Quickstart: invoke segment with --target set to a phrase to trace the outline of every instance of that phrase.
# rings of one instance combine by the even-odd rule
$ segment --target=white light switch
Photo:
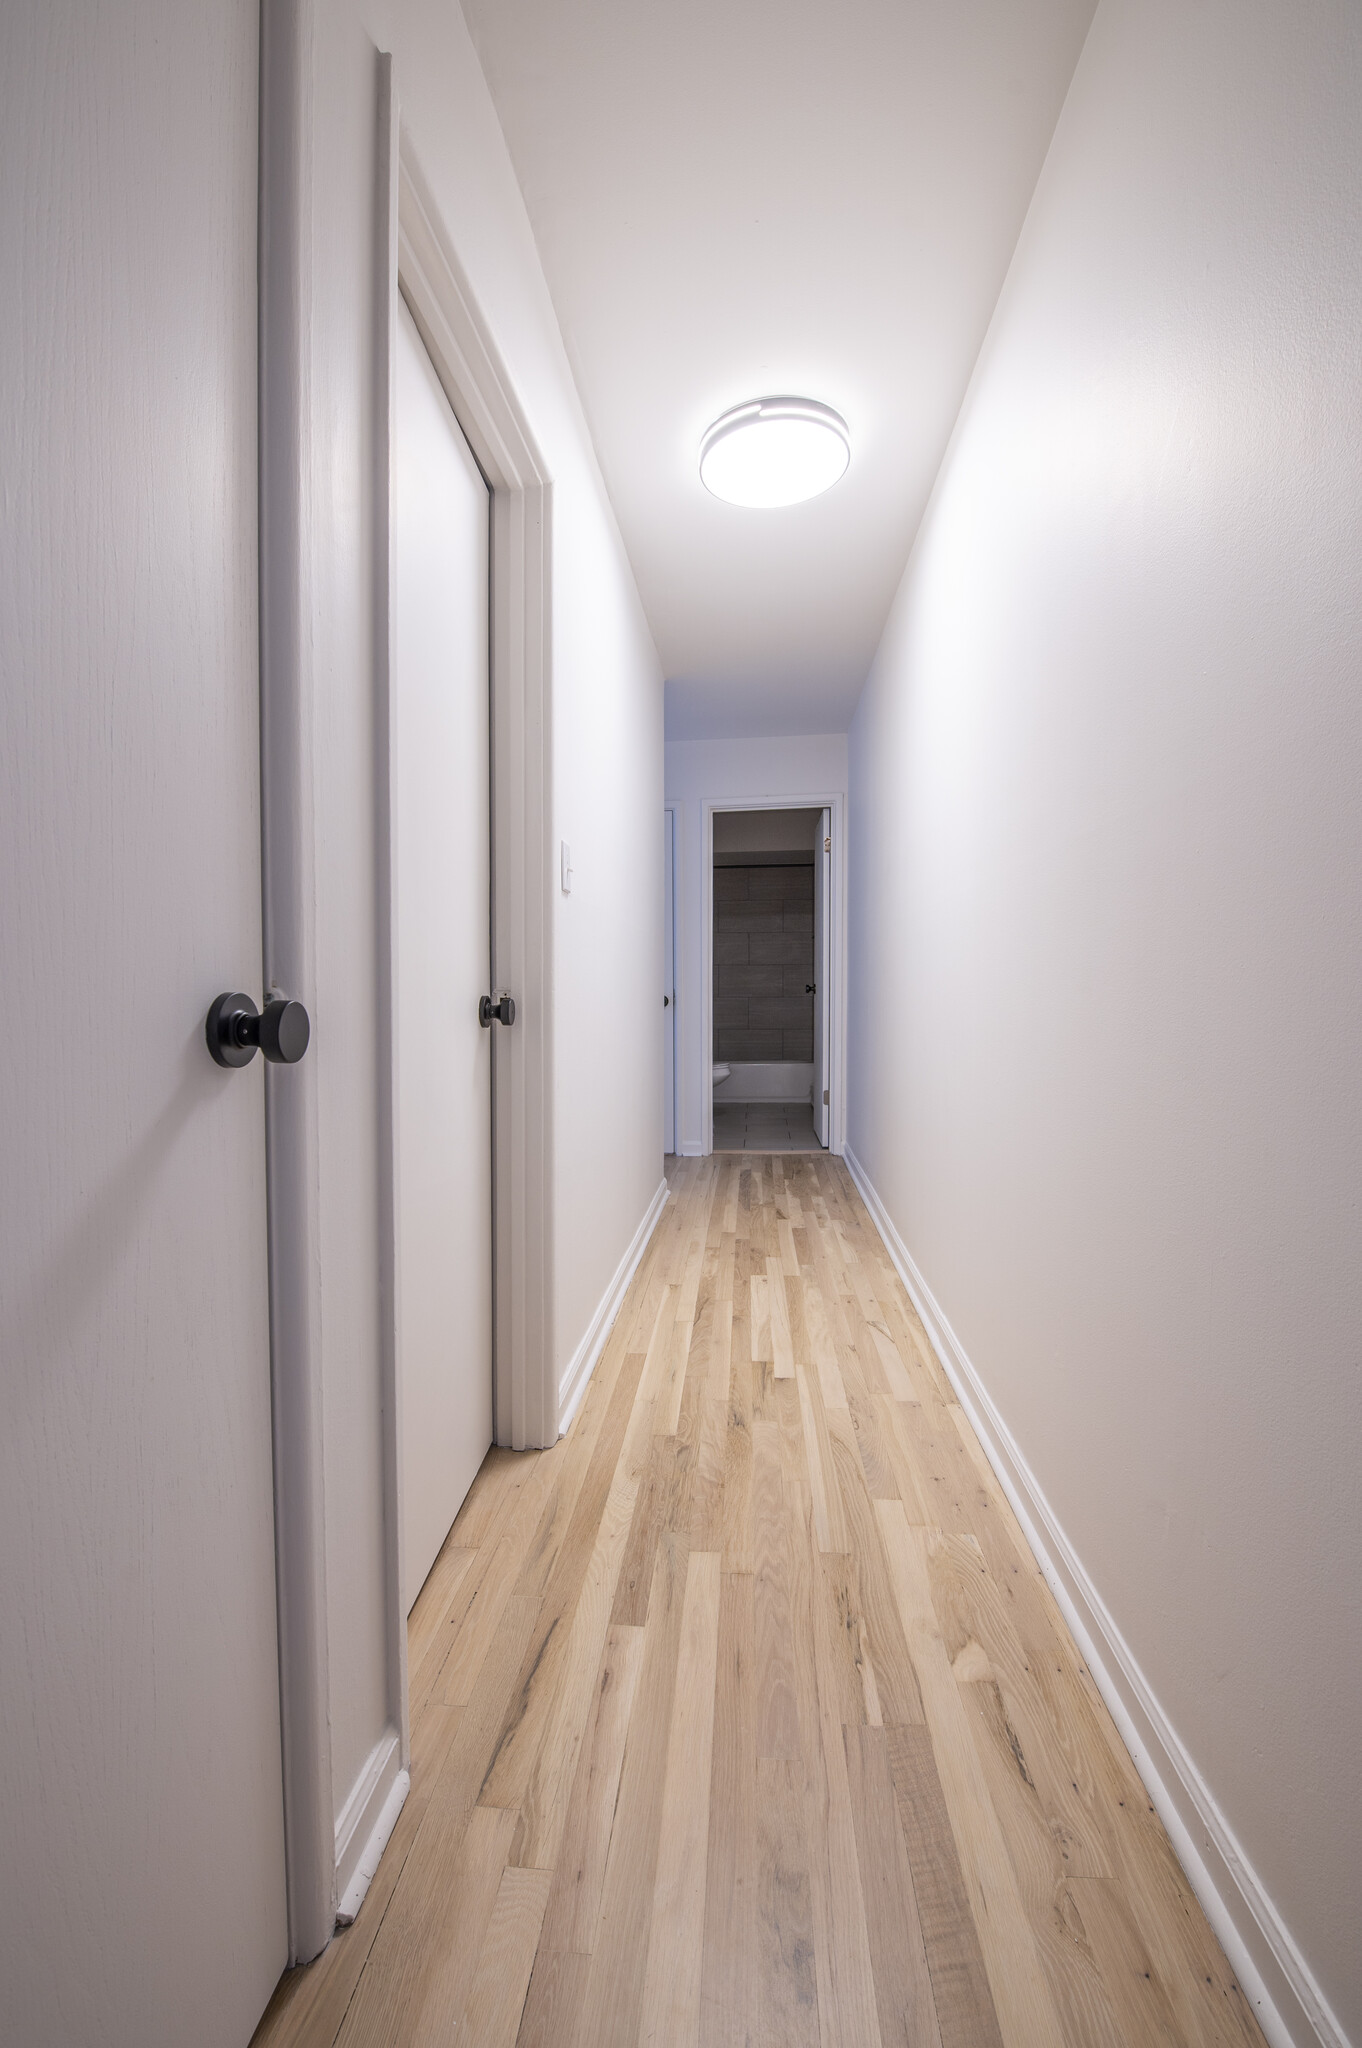
[[[561,889],[564,894],[571,893],[572,877],[571,850],[569,844],[565,841],[561,841]]]

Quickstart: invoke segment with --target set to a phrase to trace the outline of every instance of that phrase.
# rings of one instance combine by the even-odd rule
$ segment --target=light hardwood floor
[[[256,2035],[258,2047],[450,2043],[556,2048],[681,2041],[705,2048],[970,2048],[1255,2043],[1262,2037],[841,1161],[826,1155],[744,1156],[673,1163],[670,1199],[569,1436],[546,1454],[490,1454],[410,1619],[413,1787],[358,1920],[311,1967],[285,1978]]]

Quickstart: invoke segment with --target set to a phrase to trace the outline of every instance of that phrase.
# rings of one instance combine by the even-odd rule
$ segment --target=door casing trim
[[[300,998],[316,1019],[316,899],[310,474],[312,467],[311,347],[313,263],[314,0],[273,0],[261,8],[258,269],[260,699],[263,952],[263,987]],[[317,1059],[270,1069],[265,1075],[270,1341],[278,1643],[289,1962],[306,1962],[327,1944],[335,1921],[335,1854],[330,1723],[322,1386]]]
[[[704,1028],[701,1086],[701,1157],[713,1152],[713,921],[714,815],[719,812],[769,810],[826,809],[830,810],[831,864],[828,912],[832,923],[828,942],[833,977],[828,1008],[830,1044],[827,1052],[830,1090],[829,1153],[842,1154],[845,1143],[846,1058],[846,916],[845,797],[835,792],[702,801],[701,858],[701,1010]]]

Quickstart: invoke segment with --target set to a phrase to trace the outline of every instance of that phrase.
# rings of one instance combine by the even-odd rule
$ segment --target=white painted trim
[[[698,1156],[707,1156],[713,1152],[713,821],[715,812],[828,809],[831,817],[831,864],[830,912],[833,922],[830,951],[833,967],[833,985],[829,1007],[831,1045],[829,1057],[830,1103],[829,1152],[839,1154],[844,1150],[846,1125],[847,878],[845,792],[703,799],[701,860],[702,1058],[700,1063],[702,1127]],[[683,1156],[696,1156],[687,1144]]]
[[[380,1738],[350,1792],[335,1827],[336,1882],[339,1895],[335,1923],[338,1928],[349,1926],[358,1913],[410,1787],[409,1771],[403,1766],[401,1738],[398,1729],[389,1726]]]
[[[401,290],[467,441],[488,483],[492,499],[490,634],[493,752],[493,983],[516,998],[516,1024],[494,1032],[494,1425],[496,1442],[515,1448],[544,1447],[556,1440],[559,1422],[553,1315],[552,1145],[552,939],[549,829],[551,814],[551,481],[510,376],[419,165],[409,136],[399,123],[398,273]]]
[[[1349,2048],[1348,2038],[1288,1929],[1071,1543],[998,1409],[899,1235],[878,1193],[850,1147],[843,1148],[846,1164],[966,1414],[1005,1492],[1166,1829],[1176,1853],[1272,2048]]]
[[[665,1177],[656,1192],[561,1379],[559,1402],[560,1432],[566,1433],[584,1396],[589,1381],[643,1254],[666,1205],[669,1189]]]
[[[262,868],[264,925],[263,986],[302,999],[321,1033],[326,1027],[316,1008],[316,893],[312,529],[312,230],[314,22],[313,0],[276,0],[261,10],[259,277],[259,526]],[[270,1066],[265,1077],[277,1607],[289,1961],[300,1964],[317,1955],[331,1937],[335,1906],[322,1406],[317,1055],[295,1068]]]
[[[671,1146],[666,1145],[666,1106],[664,1102],[664,1153],[676,1154],[680,1128],[680,1080],[682,1072],[682,1045],[680,980],[680,866],[681,806],[669,799],[663,803],[663,815],[669,826],[669,842],[665,861],[668,871],[663,879],[670,900],[664,903],[664,927],[670,924],[671,958],[663,962],[664,985],[670,979],[670,1023],[664,1021],[664,1035],[670,1028],[672,1045],[670,1123]]]
[[[382,1450],[384,1481],[384,1567],[389,1589],[404,1586],[401,1345],[399,1325],[401,1238],[399,1207],[398,1048],[395,1013],[396,963],[396,848],[392,826],[396,753],[395,703],[391,686],[393,667],[392,576],[393,439],[397,312],[398,220],[398,108],[393,58],[379,52],[377,145],[374,433],[374,609],[376,849],[376,1000],[378,1035],[378,1180],[381,1373],[386,1396],[382,1404]],[[400,1596],[387,1600],[385,1618],[385,1676],[388,1718],[399,1732],[401,1766],[410,1762],[406,1616]]]

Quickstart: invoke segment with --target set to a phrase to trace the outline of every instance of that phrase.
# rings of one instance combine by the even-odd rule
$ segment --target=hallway
[[[642,2041],[867,2045],[1253,2043],[1262,2038],[841,1160],[750,1155],[669,1162],[670,1198],[571,1431],[547,1453],[491,1452],[410,1619],[413,1786],[358,1919],[310,1968],[286,1977],[255,2037],[256,2048],[461,2041],[557,2048]]]

